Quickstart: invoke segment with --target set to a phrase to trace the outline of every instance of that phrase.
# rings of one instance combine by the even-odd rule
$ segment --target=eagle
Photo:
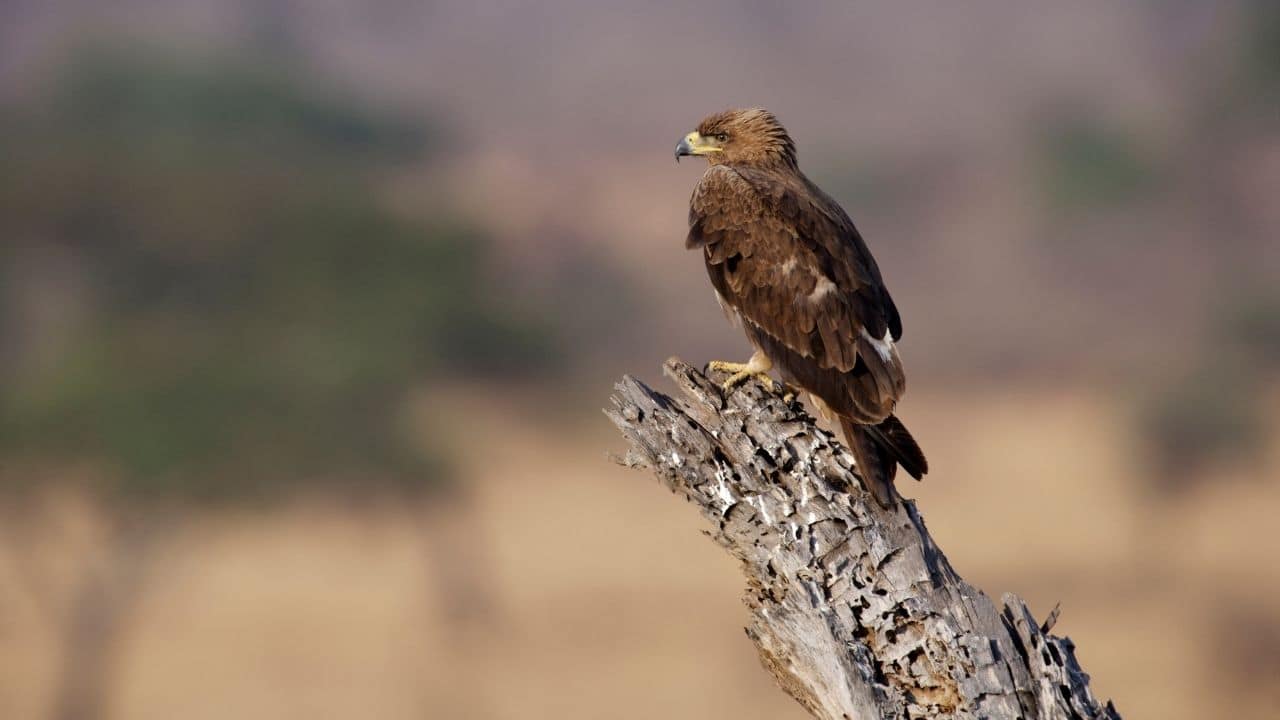
[[[744,331],[755,352],[747,363],[710,362],[708,368],[732,373],[723,386],[726,391],[753,375],[772,389],[775,385],[767,373],[776,367],[786,384],[803,389],[826,420],[839,422],[865,486],[884,507],[895,502],[893,482],[898,464],[919,481],[927,471],[926,457],[901,421],[893,413],[905,390],[905,374],[896,344],[902,336],[901,318],[873,256],[844,209],[799,170],[794,140],[773,114],[762,108],[728,110],[706,117],[676,145],[675,156],[703,156],[710,164],[692,192],[686,248],[700,250],[719,302]]]

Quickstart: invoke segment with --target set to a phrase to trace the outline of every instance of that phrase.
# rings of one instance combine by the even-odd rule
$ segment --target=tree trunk
[[[662,395],[629,376],[619,383],[608,414],[632,446],[623,464],[651,469],[673,492],[690,500],[712,524],[712,537],[743,564],[751,622],[747,630],[767,671],[815,717],[825,720],[871,720],[877,718],[990,718],[994,720],[1120,719],[1112,704],[1095,701],[1068,639],[1049,634],[1056,612],[1041,626],[1018,596],[1004,594],[1000,608],[957,575],[928,533],[912,500],[884,509],[862,488],[851,455],[798,406],[752,382],[727,395],[697,370],[673,358],[664,370],[686,395],[681,400]]]
[[[54,720],[94,720],[106,716],[109,686],[117,649],[130,615],[144,589],[148,562],[164,524],[150,519],[128,518],[113,518],[102,566],[84,569],[70,604],[63,632],[62,655],[50,717]]]
[[[475,532],[479,523],[477,499],[467,486],[457,485],[431,499],[424,523],[428,556],[428,575],[435,598],[440,628],[436,647],[448,660],[426,680],[433,715],[458,720],[483,720],[495,716],[491,687],[491,674],[484,671],[486,664],[485,650],[493,643],[500,620],[495,603],[494,579],[489,570],[493,564],[484,534]]]

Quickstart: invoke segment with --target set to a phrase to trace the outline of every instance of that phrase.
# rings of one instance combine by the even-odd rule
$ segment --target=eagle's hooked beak
[[[681,156],[692,156],[705,155],[716,152],[722,152],[722,149],[707,142],[704,137],[695,131],[687,134],[677,145],[675,149],[675,157],[678,163]]]

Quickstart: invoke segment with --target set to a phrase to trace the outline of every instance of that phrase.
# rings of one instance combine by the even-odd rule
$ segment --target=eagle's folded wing
[[[726,166],[714,166],[703,176],[691,200],[687,247],[703,247],[710,277],[723,302],[745,320],[785,345],[792,353],[815,362],[822,369],[848,373],[865,369],[877,376],[878,394],[891,405],[904,390],[903,374],[893,343],[902,333],[897,311],[882,284],[878,269],[854,227],[834,203],[814,189],[761,174],[747,174]]]

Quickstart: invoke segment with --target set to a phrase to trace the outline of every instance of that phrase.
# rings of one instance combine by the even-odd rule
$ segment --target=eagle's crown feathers
[[[794,167],[796,163],[796,147],[786,130],[772,113],[763,108],[730,109],[708,116],[699,123],[696,131],[704,137],[722,139],[721,143],[723,151],[709,158],[713,164],[786,165]]]

